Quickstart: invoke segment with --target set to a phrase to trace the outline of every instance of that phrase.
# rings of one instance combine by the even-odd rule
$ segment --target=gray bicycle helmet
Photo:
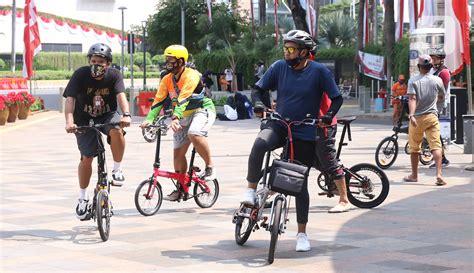
[[[93,56],[98,56],[103,57],[107,59],[107,61],[111,62],[113,57],[112,56],[112,52],[111,48],[107,45],[102,43],[96,43],[90,47],[88,52],[87,57],[90,58]]]
[[[446,54],[443,48],[434,48],[430,50],[429,55],[431,56],[435,56],[441,59],[444,59],[446,56]]]
[[[284,39],[284,42],[293,42],[310,50],[310,51],[314,51],[316,47],[316,43],[315,42],[309,33],[306,32],[301,30],[290,30],[286,35]]]

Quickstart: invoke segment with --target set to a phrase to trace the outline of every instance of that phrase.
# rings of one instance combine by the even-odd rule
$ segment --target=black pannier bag
[[[310,168],[304,165],[293,162],[293,163],[276,159],[273,160],[269,179],[269,188],[273,191],[293,196],[297,196],[301,193],[303,186],[306,182],[308,178]]]

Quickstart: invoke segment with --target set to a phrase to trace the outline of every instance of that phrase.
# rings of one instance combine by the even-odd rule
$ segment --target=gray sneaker
[[[175,190],[168,195],[162,198],[165,200],[170,201],[175,201],[179,200],[180,196],[180,192],[177,190]]]
[[[204,175],[203,175],[202,179],[206,181],[214,181],[212,180],[216,179],[216,172],[213,166],[207,166],[204,171]]]

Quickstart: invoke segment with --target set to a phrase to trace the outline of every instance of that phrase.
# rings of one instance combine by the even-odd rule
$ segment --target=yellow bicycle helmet
[[[188,51],[184,46],[180,45],[171,45],[167,47],[164,52],[165,57],[169,56],[174,57],[177,59],[183,58],[186,63],[188,59]]]

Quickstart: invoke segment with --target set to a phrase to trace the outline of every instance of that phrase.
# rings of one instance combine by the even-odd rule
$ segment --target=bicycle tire
[[[277,243],[279,234],[280,234],[280,227],[282,211],[283,204],[283,200],[282,200],[278,198],[273,202],[275,202],[274,207],[274,212],[273,217],[272,226],[270,227],[271,237],[268,256],[268,260],[269,264],[272,264],[274,260],[274,256]]]
[[[207,186],[211,189],[209,193],[204,193],[205,189],[203,185],[197,182],[195,182],[194,191],[194,199],[197,205],[202,208],[208,208],[213,206],[217,200],[217,199],[219,195],[219,186],[218,181],[219,180],[215,179],[211,181],[206,181]],[[205,202],[206,199],[210,201]]]
[[[317,179],[317,183],[320,189],[327,193],[328,190],[328,186],[326,182],[327,180],[327,176],[323,173],[322,172],[318,175]]]
[[[348,172],[346,168],[346,185],[349,202],[359,208],[373,208],[381,205],[388,195],[390,186],[388,178],[382,169],[374,165],[366,163],[363,163],[352,166]],[[356,176],[360,176],[364,179],[362,181]],[[380,191],[375,191],[380,187]]]
[[[101,238],[104,242],[108,240],[110,233],[110,227],[111,207],[108,193],[104,190],[100,190],[97,195],[96,211],[97,223],[99,232]]]
[[[134,199],[136,208],[141,215],[147,216],[151,216],[157,213],[161,206],[163,199],[163,195],[161,187],[159,185],[154,186],[153,182],[150,178],[141,182],[138,186],[135,192],[135,197]],[[152,199],[146,196],[150,191],[154,198]],[[150,206],[146,206],[147,203]]]
[[[408,140],[407,142],[404,149],[406,154],[409,155],[410,155],[409,144]]]
[[[383,139],[376,148],[375,159],[377,166],[381,168],[382,169],[386,169],[393,165],[398,155],[399,145],[398,147],[398,142],[394,137],[390,136]]]
[[[142,134],[144,138],[147,142],[152,143],[156,141],[158,136],[157,132],[157,128],[147,127],[146,128],[142,128]]]
[[[238,216],[236,220],[235,229],[235,240],[238,245],[243,245],[248,239],[251,233],[256,222],[252,220],[249,218],[241,216]],[[247,223],[247,225],[243,224]],[[244,227],[243,229],[241,228]]]
[[[430,149],[429,146],[427,139],[424,136],[422,143],[422,147],[421,152],[419,158],[419,162],[424,165],[429,165],[433,163],[434,159]]]

